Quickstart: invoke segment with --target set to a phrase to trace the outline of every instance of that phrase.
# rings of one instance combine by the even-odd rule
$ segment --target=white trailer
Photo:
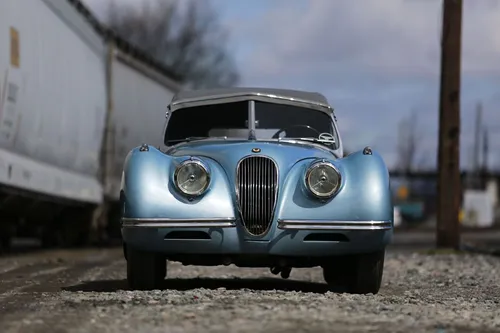
[[[70,2],[55,0],[1,0],[0,5],[0,95],[0,210],[3,244],[7,243],[12,229],[39,236],[49,245],[58,239],[73,244],[81,241],[94,208],[102,203],[103,189],[98,177],[99,167],[99,153],[102,141],[106,108],[105,43],[97,31],[75,8]]]
[[[0,36],[0,89],[1,93],[0,116],[0,184],[52,196],[99,204],[102,200],[102,188],[97,178],[99,163],[99,153],[103,132],[106,107],[105,45],[102,39],[69,2],[54,0],[1,0],[0,5]]]
[[[143,142],[160,142],[166,106],[178,86],[166,70],[123,41],[108,33],[78,0],[0,0],[0,244],[6,245],[14,229],[27,231],[41,237],[48,246],[57,242],[74,245],[84,240],[92,223],[95,227],[98,219],[103,227],[107,224],[108,216],[101,207],[118,204],[121,169],[127,151]]]

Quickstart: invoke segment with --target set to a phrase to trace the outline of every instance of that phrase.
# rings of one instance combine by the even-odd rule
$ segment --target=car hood
[[[333,152],[316,144],[309,144],[269,141],[248,141],[199,141],[181,144],[171,148],[167,152],[168,155],[175,156],[191,156],[206,157],[217,161],[226,171],[235,170],[237,165],[241,158],[251,155],[264,155],[272,158],[277,164],[281,171],[287,171],[296,163],[301,160],[323,158],[331,160],[337,159]]]

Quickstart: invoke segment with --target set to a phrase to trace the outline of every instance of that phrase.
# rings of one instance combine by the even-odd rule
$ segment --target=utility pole
[[[473,183],[472,181],[474,187],[479,186],[480,180],[480,156],[481,150],[482,114],[482,104],[479,102],[476,107],[476,119],[475,130],[473,158],[473,168],[472,172],[473,176]]]
[[[482,186],[486,186],[487,179],[486,176],[488,173],[488,165],[489,145],[489,135],[488,130],[485,126],[483,129],[483,135],[482,164],[482,168],[481,166],[482,172]]]
[[[460,245],[459,214],[461,201],[460,154],[460,100],[461,68],[462,0],[443,0],[442,34],[441,47],[441,73],[439,115],[438,182],[437,186],[438,194],[438,205],[436,239],[438,248],[451,248],[458,249]]]
[[[483,170],[488,171],[488,166],[489,160],[488,162],[489,152],[489,135],[488,128],[486,127],[484,128],[483,129],[483,147],[482,166]]]

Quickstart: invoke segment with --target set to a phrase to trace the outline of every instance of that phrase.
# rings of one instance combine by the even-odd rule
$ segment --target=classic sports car
[[[144,144],[129,153],[124,164],[121,193],[122,211],[122,233],[130,289],[156,289],[162,286],[167,270],[167,261],[178,261],[185,265],[235,265],[241,267],[269,267],[272,273],[288,278],[292,268],[321,266],[327,283],[332,286],[342,286],[352,293],[378,293],[381,283],[386,245],[393,239],[393,213],[388,170],[380,155],[368,147],[344,157],[342,144],[334,111],[322,94],[289,90],[255,88],[233,88],[177,93],[168,107],[163,149]]]

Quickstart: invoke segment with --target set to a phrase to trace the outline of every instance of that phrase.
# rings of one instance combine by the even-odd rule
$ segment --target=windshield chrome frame
[[[172,112],[185,108],[199,106],[230,103],[232,102],[251,101],[258,101],[281,104],[296,106],[312,109],[324,112],[331,115],[334,111],[330,105],[308,100],[298,99],[280,95],[257,93],[233,93],[229,94],[219,95],[210,97],[186,99],[169,104],[169,110]]]
[[[251,140],[267,142],[283,142],[293,144],[307,145],[316,147],[320,147],[329,151],[332,151],[339,158],[343,156],[343,146],[339,130],[337,124],[337,120],[333,109],[330,109],[331,113],[329,117],[331,120],[332,128],[334,132],[333,135],[336,141],[335,148],[330,148],[318,142],[303,141],[292,138],[264,139],[260,139],[256,137],[256,119],[255,100],[259,101],[261,99],[257,98],[248,100],[248,122],[247,127],[249,134],[248,138],[227,137],[221,138],[208,138],[202,140],[229,141],[242,141]],[[166,117],[163,134],[163,146],[166,146],[165,141],[165,137],[169,121],[173,111],[169,105],[168,109],[166,113]],[[309,107],[310,110],[321,111],[317,108],[313,107]],[[168,147],[175,146],[186,142],[178,142],[180,143]],[[183,108],[178,106],[175,110],[179,110]],[[300,107],[308,108],[305,104]],[[296,103],[290,105],[298,106]],[[289,104],[287,103],[277,103],[280,104]],[[188,105],[191,107],[195,105]],[[201,106],[206,104],[200,104]]]

